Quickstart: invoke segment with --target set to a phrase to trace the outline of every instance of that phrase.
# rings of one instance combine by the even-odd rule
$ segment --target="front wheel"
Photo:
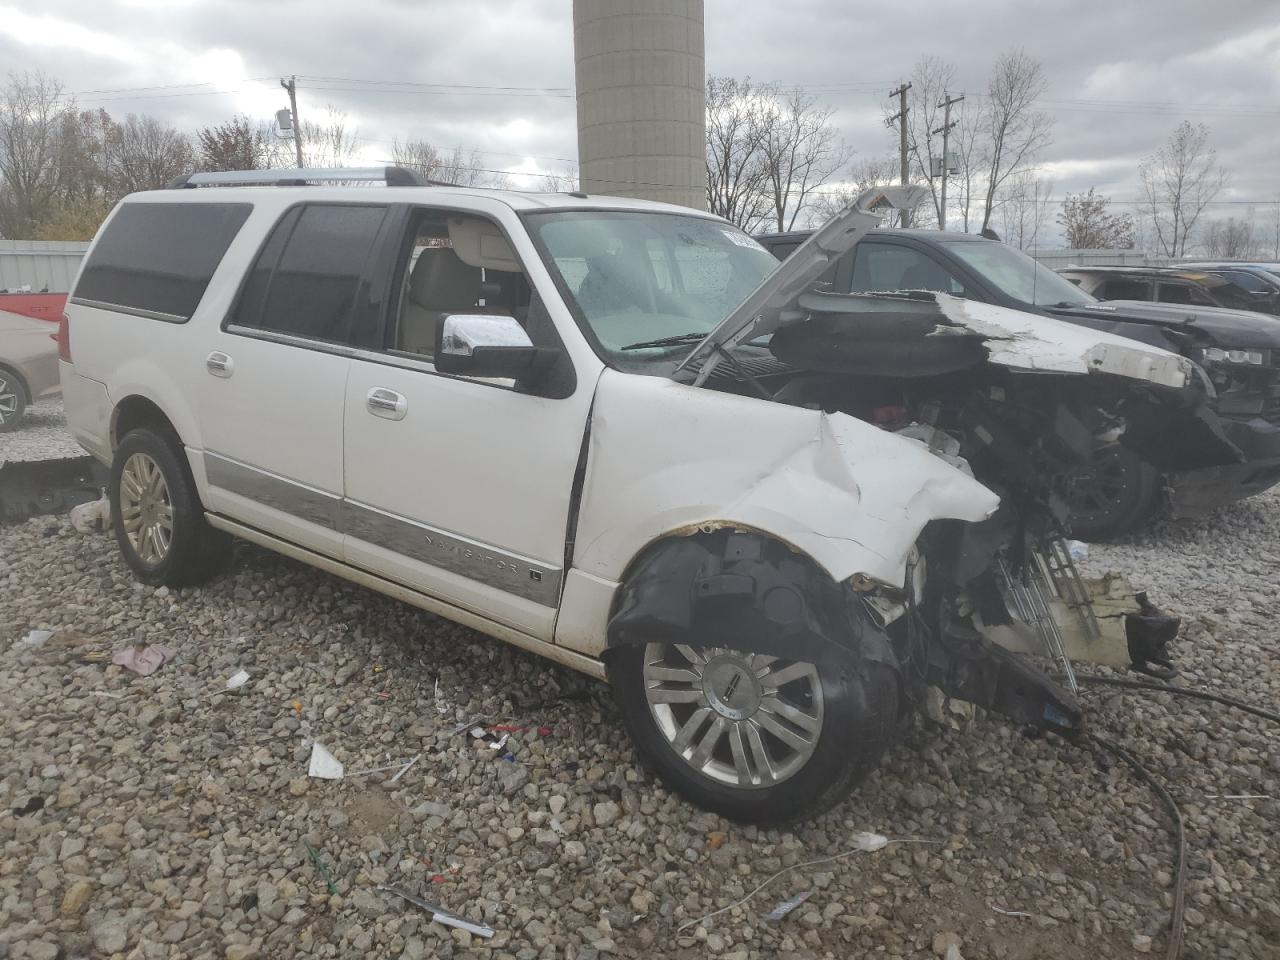
[[[1096,449],[1089,465],[1072,478],[1071,494],[1069,498],[1069,521],[1072,534],[1082,540],[1093,541],[1110,540],[1136,529],[1150,519],[1159,503],[1160,489],[1160,474],[1132,450],[1116,443]]]
[[[679,792],[700,806],[736,820],[761,824],[779,824],[815,816],[842,800],[877,764],[892,738],[898,713],[897,682],[888,667],[842,655],[833,664],[818,664],[720,647],[708,648],[650,642],[617,648],[610,661],[610,673],[624,720],[641,759]]]
[[[139,580],[151,585],[178,587],[202,583],[215,573],[229,554],[229,537],[207,525],[189,467],[181,457],[176,439],[144,427],[129,432],[115,450],[109,492],[115,536],[122,555]]]

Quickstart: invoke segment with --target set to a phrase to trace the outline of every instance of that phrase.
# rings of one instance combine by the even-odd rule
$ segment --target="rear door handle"
[[[366,405],[369,412],[376,416],[395,421],[403,420],[407,413],[407,401],[405,397],[397,392],[386,388],[375,387],[369,390],[366,399]]]
[[[234,371],[234,361],[229,355],[220,351],[212,351],[206,359],[206,367],[209,373],[220,378],[230,378]]]

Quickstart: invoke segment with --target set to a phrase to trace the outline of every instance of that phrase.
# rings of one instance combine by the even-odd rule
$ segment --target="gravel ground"
[[[105,534],[76,535],[63,518],[40,518],[0,534],[0,958],[392,956],[777,958],[913,957],[1074,958],[1162,954],[1172,894],[1172,839],[1162,806],[1127,769],[1051,737],[1031,737],[994,718],[951,731],[915,726],[854,798],[821,819],[788,832],[747,829],[691,808],[635,765],[607,688],[397,603],[246,545],[238,548],[231,571],[205,589],[172,592],[136,584]],[[1170,786],[1188,821],[1187,958],[1280,957],[1280,800],[1210,800],[1213,794],[1280,794],[1280,738],[1263,721],[1206,703],[1087,689],[1097,728],[1133,750]],[[1192,524],[1168,525],[1125,545],[1092,549],[1090,567],[1126,566],[1157,600],[1187,618],[1179,652],[1186,680],[1273,706],[1280,702],[1274,618],[1280,599],[1280,497],[1272,494]],[[744,906],[680,931],[680,925],[732,904],[781,868],[847,851],[862,830],[938,843],[901,844],[791,871]],[[389,771],[328,782],[306,777],[312,737],[353,771],[420,756],[397,783]],[[433,922],[421,910],[376,889],[395,884],[496,929],[488,942]],[[171,644],[177,657],[145,680],[103,660],[131,640]],[[510,734],[512,761],[455,729],[476,717],[529,729]],[[762,916],[787,895],[812,889],[814,895],[780,923]],[[60,631],[37,650],[15,642],[33,627]],[[224,680],[242,668],[252,679],[229,694]],[[332,893],[305,846],[311,845],[333,879]]]
[[[39,401],[28,408],[25,416],[16,430],[0,434],[0,465],[7,460],[16,462],[83,457],[85,452],[67,431],[62,399],[54,398]]]

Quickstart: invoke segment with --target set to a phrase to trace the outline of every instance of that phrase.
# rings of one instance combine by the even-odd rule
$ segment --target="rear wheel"
[[[700,648],[663,642],[618,647],[610,662],[611,676],[626,724],[641,758],[677,790],[695,803],[733,819],[763,824],[788,822],[814,816],[843,799],[876,765],[892,738],[897,714],[897,683],[888,667],[843,656],[838,664],[820,664],[722,647]]]
[[[26,392],[23,385],[16,375],[4,368],[0,368],[0,432],[15,430],[23,417],[27,406]]]
[[[1071,495],[1069,499],[1070,524],[1073,535],[1081,539],[1093,541],[1112,539],[1135,529],[1150,519],[1158,504],[1160,489],[1160,476],[1156,469],[1131,450],[1119,444],[1110,444],[1096,450],[1088,467],[1073,478]]]
[[[139,579],[148,584],[178,587],[202,583],[216,573],[229,554],[229,537],[206,524],[189,467],[181,456],[177,440],[147,427],[128,432],[115,451],[109,491],[116,540],[124,558]]]

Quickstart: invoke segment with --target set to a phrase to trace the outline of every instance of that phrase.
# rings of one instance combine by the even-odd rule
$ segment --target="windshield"
[[[669,356],[675,350],[687,353],[690,344],[711,331],[779,265],[777,260],[747,234],[729,224],[700,217],[651,212],[587,211],[559,211],[526,215],[528,226],[604,353],[625,356],[631,359]],[[645,344],[669,338],[678,342],[649,346]]]
[[[949,251],[1007,296],[1023,303],[1038,306],[1050,306],[1062,304],[1073,306],[1097,302],[1094,298],[1051,270],[1039,264],[1025,253],[999,242],[944,241]]]

